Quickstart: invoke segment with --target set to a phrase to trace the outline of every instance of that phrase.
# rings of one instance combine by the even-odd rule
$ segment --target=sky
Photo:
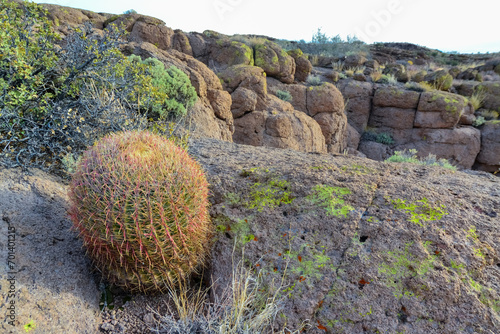
[[[500,52],[500,37],[498,26],[497,0],[452,1],[442,0],[302,0],[160,0],[34,0],[38,3],[49,3],[107,13],[120,14],[127,10],[133,9],[140,13],[161,19],[171,28],[180,29],[186,32],[212,30],[228,35],[239,34],[255,34],[290,40],[311,40],[312,36],[319,28],[328,36],[340,35],[344,39],[349,35],[354,35],[367,43],[382,42],[408,42],[447,52],[473,53]]]

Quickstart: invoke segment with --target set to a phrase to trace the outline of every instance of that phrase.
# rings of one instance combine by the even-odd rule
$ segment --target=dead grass
[[[486,96],[486,93],[481,89],[477,89],[472,95],[469,99],[470,102],[475,110],[477,110],[483,106],[483,103]]]
[[[283,298],[280,293],[284,290],[284,279],[288,262],[281,282],[273,283],[262,292],[262,277],[252,269],[244,266],[244,248],[241,259],[237,263],[234,258],[236,246],[233,250],[233,269],[231,285],[220,294],[213,303],[209,302],[207,296],[208,288],[204,288],[200,285],[191,289],[184,280],[170,287],[169,292],[175,309],[169,308],[169,314],[161,315],[153,310],[159,320],[155,323],[155,327],[150,329],[153,333],[182,334],[193,334],[197,333],[216,334],[263,334],[267,333],[286,334],[299,334],[300,330],[292,331],[285,327],[278,331],[274,330],[276,316],[283,306]]]

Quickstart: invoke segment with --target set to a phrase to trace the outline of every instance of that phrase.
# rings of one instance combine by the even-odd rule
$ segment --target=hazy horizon
[[[254,34],[295,41],[302,40],[309,41],[319,27],[329,37],[340,35],[344,40],[348,35],[355,36],[369,44],[376,42],[407,42],[446,52],[475,53],[491,53],[500,52],[500,36],[493,37],[496,27],[496,11],[490,10],[491,2],[486,0],[476,0],[473,5],[444,0],[439,2],[428,0],[413,1],[405,0],[361,0],[338,4],[332,1],[320,0],[311,0],[306,7],[303,2],[296,1],[234,0],[212,0],[202,1],[192,0],[176,1],[172,3],[147,0],[140,2],[129,0],[118,1],[76,0],[35,0],[36,3],[49,3],[100,12],[120,14],[127,10],[133,9],[139,13],[161,19],[170,27],[188,32],[195,31],[213,30],[227,35],[242,34]],[[478,12],[470,8],[483,9],[480,15],[480,21],[470,24],[471,16],[478,17]]]

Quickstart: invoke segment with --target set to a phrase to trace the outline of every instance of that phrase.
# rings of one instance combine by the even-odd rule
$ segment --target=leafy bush
[[[276,93],[276,96],[280,99],[286,102],[290,102],[292,101],[292,97],[290,93],[291,92],[280,90],[279,89]]]
[[[473,121],[472,125],[475,127],[478,127],[482,125],[486,122],[485,118],[483,116],[479,116]]]
[[[123,14],[137,14],[137,11],[133,9],[131,9],[124,11]]]
[[[320,77],[318,76],[313,75],[309,75],[306,80],[306,83],[312,86],[318,86],[322,85],[322,81]]]
[[[409,150],[399,151],[395,151],[394,155],[385,160],[385,162],[412,163],[421,165],[436,166],[440,166],[447,169],[456,170],[456,167],[450,164],[448,160],[444,159],[437,159],[435,155],[431,154],[424,158],[420,160],[417,156],[417,152],[418,153],[416,149],[411,149]]]
[[[363,133],[362,138],[364,140],[368,141],[372,141],[387,145],[391,145],[394,144],[394,140],[392,136],[389,134],[384,132],[376,134],[373,129],[368,129]]]
[[[54,171],[62,171],[62,159],[66,157],[66,166],[70,158],[77,159],[81,152],[107,133],[135,129],[144,129],[148,127],[147,114],[165,105],[168,93],[154,85],[149,65],[124,57],[119,50],[120,40],[123,34],[115,25],[109,25],[102,36],[95,33],[90,23],[75,29],[67,36],[64,45],[58,46],[59,37],[53,32],[45,10],[41,6],[27,2],[20,3],[0,0],[0,20],[2,26],[0,36],[0,163],[6,167],[33,166]]]
[[[170,114],[177,117],[186,115],[188,109],[194,105],[197,99],[196,90],[192,85],[187,75],[179,69],[174,66],[165,69],[165,65],[157,59],[153,58],[148,58],[142,62],[148,66],[149,66],[153,86],[166,94],[165,98],[162,104],[151,104],[152,111],[160,116],[160,118],[166,118],[168,114]]]

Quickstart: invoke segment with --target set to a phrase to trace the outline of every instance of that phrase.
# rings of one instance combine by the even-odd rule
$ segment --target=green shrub
[[[411,149],[409,150],[399,151],[395,151],[394,155],[385,160],[385,162],[394,162],[401,163],[405,162],[408,163],[412,163],[422,165],[436,166],[440,166],[447,169],[456,170],[456,167],[450,164],[448,160],[444,159],[437,159],[435,155],[431,154],[424,158],[420,160],[417,156],[417,152],[418,153],[416,149]]]
[[[280,90],[279,89],[276,93],[276,96],[280,99],[286,102],[292,102],[292,97],[290,93],[291,92]]]
[[[318,86],[322,85],[322,81],[320,77],[318,76],[313,75],[309,75],[306,80],[306,83],[312,86]]]
[[[485,118],[483,116],[479,116],[473,121],[472,125],[475,127],[478,127],[482,125],[486,122]]]
[[[143,61],[143,63],[149,66],[153,86],[166,94],[165,98],[162,104],[152,104],[152,111],[160,116],[160,118],[165,118],[169,115],[176,117],[178,117],[186,115],[188,109],[194,105],[197,99],[196,90],[192,85],[187,75],[179,69],[174,66],[165,69],[165,65],[157,59],[153,58],[149,58]]]
[[[137,11],[133,9],[131,9],[124,11],[123,14],[137,14]]]
[[[183,150],[165,138],[145,131],[131,131],[107,136],[84,153],[70,184],[70,204],[69,214],[94,264],[111,283],[131,291],[166,291],[171,284],[181,278],[185,279],[201,265],[208,254],[209,238],[213,232],[208,213],[208,184],[200,165]]]
[[[0,0],[0,20],[2,27],[0,34],[0,88],[4,93],[0,95],[0,163],[6,167],[33,166],[53,171],[63,171],[63,158],[71,154],[76,158],[99,138],[111,132],[145,128],[149,126],[147,116],[150,111],[165,108],[168,90],[155,86],[149,65],[123,56],[119,48],[124,32],[114,25],[108,26],[103,35],[95,34],[91,22],[73,29],[62,46],[57,45],[59,38],[51,29],[51,23],[46,19],[47,13],[41,6],[26,2],[19,3]],[[171,95],[175,98],[182,98],[183,94]]]
[[[394,141],[391,135],[387,133],[380,133],[378,134],[377,135],[375,141],[386,145],[390,145],[394,144]]]

